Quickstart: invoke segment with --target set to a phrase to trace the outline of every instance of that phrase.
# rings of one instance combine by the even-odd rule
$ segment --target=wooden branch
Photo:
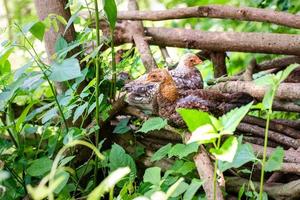
[[[274,199],[279,199],[290,200],[299,199],[300,197],[300,180],[296,180],[288,183],[278,184],[272,185],[274,184],[265,184],[264,189],[264,190],[268,195]],[[226,177],[226,187],[227,191],[238,193],[240,188],[241,188],[244,184],[246,188],[248,188],[249,180],[247,179],[242,178],[238,177]],[[258,191],[260,186],[259,182],[252,181],[253,185],[254,186],[256,191]]]
[[[260,138],[256,136],[244,136],[248,134],[242,133],[243,137],[243,142],[246,142],[259,145],[263,146],[264,144],[264,139],[262,138]],[[268,147],[274,147],[274,148],[278,146],[279,146],[279,144],[273,141],[268,141]]]
[[[197,154],[194,158],[194,161],[199,175],[202,181],[203,180],[204,182],[203,187],[206,194],[206,198],[209,200],[213,200],[213,191],[214,185],[213,187],[214,182],[213,181],[213,177],[214,169],[209,156],[202,144],[199,151]],[[217,200],[221,200],[224,199],[222,192],[220,188],[217,183],[217,193],[216,198]]]
[[[286,126],[300,130],[300,120],[293,121],[291,120],[279,119],[275,119],[274,122],[284,125],[286,125]]]
[[[275,122],[272,119],[270,122],[270,127],[269,125],[270,130],[276,131],[284,134],[291,137],[296,139],[300,139],[300,131],[289,127]],[[241,121],[255,125],[257,125],[261,127],[265,128],[266,124],[266,120],[257,117],[251,116],[245,116],[243,120]]]
[[[144,11],[126,12],[122,11],[118,13],[118,19],[129,20],[149,20],[154,21],[174,19],[191,18],[201,18],[199,17],[210,18],[233,19],[247,21],[268,22],[276,24],[290,27],[295,28],[300,28],[300,16],[291,14],[285,12],[281,12],[275,11],[268,9],[264,9],[245,7],[238,8],[230,6],[211,5],[205,6],[182,8],[177,8],[168,10],[160,11]]]
[[[223,76],[227,74],[226,61],[226,53],[224,52],[212,52],[210,55],[211,60],[213,64],[214,70],[214,77],[217,78]]]
[[[131,21],[129,27],[127,27],[129,32],[141,56],[141,59],[148,73],[152,69],[157,67],[156,63],[153,57],[149,46],[145,38],[144,33],[144,28],[142,22],[136,21]],[[134,12],[134,10],[138,10],[139,9],[136,0],[129,0],[128,3],[128,12]]]
[[[293,147],[294,149],[298,149],[300,146],[300,141],[296,140],[292,138],[279,133],[274,131],[269,130],[268,137],[269,139],[274,141],[280,144],[282,144],[288,147]],[[251,133],[252,134],[263,138],[264,136],[264,128],[262,128],[256,125],[253,125],[244,123],[240,123],[237,128],[237,130],[247,133]]]
[[[273,110],[280,111],[294,112],[298,112],[299,114],[300,110],[300,106],[292,102],[281,101],[279,100],[275,100],[273,103],[272,108],[273,106]]]
[[[196,30],[175,28],[159,28],[151,27],[149,28],[145,28],[145,36],[151,38],[148,42],[153,45],[194,49],[201,49],[219,52],[233,51],[242,52],[252,52],[259,53],[300,55],[300,35],[286,34],[264,33],[247,33],[245,32],[241,33],[233,32],[209,32]],[[128,27],[129,21],[122,21],[117,24],[115,35],[116,44],[132,43],[132,37],[129,33]],[[107,31],[108,26],[103,26],[104,22],[101,22],[101,28],[105,34]]]
[[[282,69],[290,65],[290,64],[299,63],[300,65],[300,57],[296,56],[287,56],[287,57],[272,59],[274,60],[265,61],[259,64],[257,64],[257,68],[256,66],[257,71],[261,71],[269,69],[277,68],[278,69]]]
[[[226,93],[243,92],[249,93],[252,96],[258,99],[262,99],[264,95],[268,88],[264,86],[259,86],[253,82],[247,81],[230,81],[228,82],[220,83],[216,85],[210,87],[210,89],[220,92]],[[279,87],[275,96],[276,99],[295,100],[300,99],[300,84],[296,83],[281,83]]]

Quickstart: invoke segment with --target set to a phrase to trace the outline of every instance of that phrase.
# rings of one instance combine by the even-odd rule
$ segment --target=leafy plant
[[[199,144],[205,144],[212,143],[213,147],[209,151],[213,154],[215,158],[214,177],[213,176],[214,184],[214,199],[216,199],[216,188],[218,161],[223,161],[232,162],[235,156],[238,146],[238,142],[237,138],[233,136],[235,130],[238,125],[247,113],[251,107],[253,103],[249,103],[248,105],[238,108],[234,109],[222,116],[218,119],[213,116],[201,111],[181,109],[177,110],[186,123],[190,131],[192,131],[192,135],[187,143],[192,143],[196,142]],[[221,140],[223,136],[227,137],[225,141],[221,145]],[[192,120],[191,116],[195,116]]]
[[[283,155],[283,149],[280,148],[275,151],[276,154],[272,154],[272,156],[270,157],[268,162],[266,162],[266,158],[268,139],[268,134],[270,121],[270,117],[272,113],[272,107],[276,92],[281,82],[282,82],[287,78],[290,73],[298,67],[300,67],[296,64],[292,64],[284,70],[283,71],[279,71],[276,75],[273,74],[264,76],[260,78],[255,80],[256,84],[261,85],[268,87],[262,102],[263,105],[262,110],[266,111],[267,113],[266,127],[265,130],[264,147],[263,158],[261,163],[262,167],[261,171],[260,188],[259,199],[261,200],[263,199],[264,177],[264,172],[276,169],[278,169],[278,167],[272,168],[270,168],[270,164],[274,159],[275,155],[279,156],[278,160],[279,162],[279,169],[282,161]]]

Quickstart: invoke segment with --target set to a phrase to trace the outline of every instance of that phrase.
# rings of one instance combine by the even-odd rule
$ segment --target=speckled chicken
[[[191,53],[186,53],[180,60],[176,68],[169,71],[169,72],[173,79],[175,83],[177,90],[199,89],[203,88],[203,83],[201,74],[195,66],[203,62],[198,57]],[[128,93],[127,98],[127,102],[132,105],[139,107],[143,109],[152,110],[153,112],[153,106],[155,106],[155,97],[158,90],[158,85],[155,83],[144,83],[148,75],[146,74],[136,80],[130,83],[125,85],[125,89],[126,89]]]
[[[216,116],[220,116],[231,109],[235,108],[250,102],[254,99],[251,96],[245,93],[224,94],[216,92],[203,89],[189,90],[178,90],[176,86],[175,82],[170,74],[167,70],[161,69],[156,69],[149,73],[146,80],[146,83],[152,82],[155,83],[159,83],[159,86],[157,94],[157,112],[160,116],[168,119],[170,123],[179,126],[184,126],[184,123],[182,119],[176,111],[177,108],[188,108],[199,109],[204,111],[209,112]]]

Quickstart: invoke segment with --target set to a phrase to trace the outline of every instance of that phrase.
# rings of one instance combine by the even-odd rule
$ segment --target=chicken
[[[189,90],[178,90],[175,82],[170,74],[167,70],[163,69],[156,69],[149,73],[145,82],[148,83],[159,83],[159,86],[156,99],[157,99],[157,113],[162,117],[166,118],[172,124],[179,126],[184,126],[184,123],[182,119],[176,111],[176,109],[181,108],[188,108],[199,109],[203,111],[210,112],[216,116],[220,116],[231,109],[235,108],[250,102],[254,99],[251,96],[245,93],[224,94],[216,92],[203,89]]]
[[[199,57],[191,53],[186,53],[180,60],[176,68],[169,71],[175,82],[177,90],[198,89],[203,88],[203,85],[201,73],[194,67],[202,62]],[[125,85],[125,89],[128,93],[127,98],[127,102],[132,105],[145,109],[153,111],[153,105],[155,105],[155,98],[158,87],[152,83],[144,83],[146,79],[147,73],[136,80],[130,83]]]

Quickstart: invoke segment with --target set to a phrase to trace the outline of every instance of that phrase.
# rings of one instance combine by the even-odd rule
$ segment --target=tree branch
[[[220,83],[216,85],[210,87],[210,89],[220,92],[227,93],[241,92],[245,92],[256,98],[261,99],[263,98],[268,88],[264,86],[259,86],[253,82],[247,81],[227,81],[229,82]],[[275,97],[276,99],[287,100],[296,100],[300,99],[300,84],[296,83],[281,83],[276,93]]]
[[[201,18],[199,17],[210,18],[233,19],[237,20],[248,21],[267,22],[290,27],[295,28],[300,28],[300,16],[291,14],[285,12],[281,12],[275,11],[268,9],[264,9],[245,7],[238,8],[230,6],[211,5],[205,6],[182,8],[177,8],[168,10],[158,11],[140,11],[130,12],[122,11],[118,13],[118,19],[129,20],[147,20],[156,21],[173,19],[194,18]]]

